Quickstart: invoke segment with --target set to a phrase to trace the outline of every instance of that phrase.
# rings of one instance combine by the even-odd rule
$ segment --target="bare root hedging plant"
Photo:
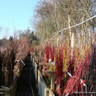
[[[15,75],[18,76],[20,75],[20,72],[25,64],[25,62],[24,61],[27,56],[30,52],[30,48],[28,40],[28,37],[25,37],[23,38],[17,42],[17,47],[15,61],[16,63],[14,67],[14,71],[13,69]],[[23,61],[23,62],[22,63],[22,61]]]
[[[17,75],[15,76],[20,76],[20,73],[24,65],[24,61],[27,56],[29,53],[30,46],[29,45],[28,38],[26,37],[23,38],[19,40],[17,39],[13,39],[13,40],[8,42],[4,47],[4,51],[0,52],[0,62],[1,60],[0,65],[0,85],[10,86],[12,84],[14,76]]]
[[[40,62],[40,63],[44,63],[45,62],[44,55],[44,47],[41,45],[33,45],[35,46],[30,46],[30,52],[34,58],[37,63]]]
[[[93,45],[91,49],[91,55],[89,68],[87,78],[86,77],[87,90],[90,92],[96,92],[96,47]]]
[[[63,57],[62,48],[60,48],[56,54],[56,58],[55,56],[56,62],[55,60],[56,66],[55,70],[56,80],[56,88],[57,94],[62,95],[62,84],[63,70]]]
[[[4,85],[9,86],[11,83],[12,85],[13,75],[13,70],[15,63],[16,47],[16,41],[12,41],[10,42],[9,42],[4,46],[5,48],[4,52],[2,52],[2,57],[3,55],[2,60],[2,69],[3,75],[4,79],[3,77]]]
[[[3,59],[3,55],[0,51],[0,85],[4,84],[4,79],[3,81],[4,77],[2,76],[4,76],[2,70],[2,65]]]
[[[51,53],[50,48],[52,51],[52,46],[51,44],[47,42],[45,46],[45,53],[46,61],[48,64],[50,60],[48,60],[52,57],[53,58],[51,62],[55,62],[55,66],[54,64],[55,70],[55,75],[56,85],[55,94],[58,94],[55,96],[59,95],[57,96],[64,96],[69,94],[69,96],[72,96],[73,94],[77,95],[73,92],[82,92],[89,91],[85,88],[88,86],[87,83],[87,81],[90,80],[85,78],[89,75],[89,72],[91,77],[91,75],[93,76],[92,72],[91,74],[89,71],[89,69],[93,72],[91,69],[94,68],[89,66],[91,63],[90,64],[91,56],[91,46],[89,45],[87,45],[83,48],[84,47],[80,48],[75,47],[73,50],[70,48],[68,44],[62,44],[58,47],[54,47],[55,52]],[[71,53],[71,50],[73,52],[73,56]],[[90,77],[91,81],[94,80]],[[50,69],[51,68],[47,69],[50,70]],[[91,82],[90,84],[91,87]],[[51,64],[50,65],[51,67]],[[95,80],[94,81],[95,83]]]

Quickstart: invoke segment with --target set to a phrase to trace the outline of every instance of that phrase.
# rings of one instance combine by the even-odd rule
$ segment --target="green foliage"
[[[5,38],[4,38],[0,40],[0,46],[3,46],[9,41]]]
[[[11,36],[10,35],[9,41],[13,41],[13,37]]]
[[[35,36],[33,30],[29,35],[29,42],[32,44],[38,44],[39,43],[39,39]]]
[[[33,31],[31,31],[28,27],[28,29],[24,31],[20,31],[19,35],[19,39],[21,39],[27,36],[30,43],[30,44],[34,45],[35,44],[39,44],[39,40],[36,35],[35,35]]]

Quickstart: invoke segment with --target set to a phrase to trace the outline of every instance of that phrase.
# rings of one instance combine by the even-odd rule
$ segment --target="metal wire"
[[[87,19],[86,20],[81,22],[77,24],[63,29],[58,32],[51,38],[50,39],[50,40],[54,39],[57,35],[63,31],[68,30],[68,29],[76,27],[89,21],[95,18],[96,16],[96,15],[92,16],[91,18]]]

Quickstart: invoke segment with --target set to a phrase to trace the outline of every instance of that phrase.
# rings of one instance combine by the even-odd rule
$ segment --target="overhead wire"
[[[65,31],[72,28],[76,27],[89,21],[95,18],[96,16],[96,15],[93,16],[87,19],[86,20],[74,25],[69,27],[64,28],[56,33],[51,39],[50,37],[50,41],[56,37],[57,35],[63,31]]]

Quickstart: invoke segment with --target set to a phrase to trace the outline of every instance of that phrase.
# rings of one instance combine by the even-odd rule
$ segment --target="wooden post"
[[[71,39],[71,33],[70,22],[70,16],[68,14],[68,25],[69,29],[70,41]]]
[[[43,75],[45,75],[45,65],[43,65]]]
[[[69,28],[70,40],[71,52],[71,58],[73,56],[73,52],[74,44],[74,32],[71,32],[70,22],[71,24],[70,20],[71,22],[69,14],[68,16],[68,24]]]
[[[51,82],[50,86],[51,90],[54,90],[55,88],[55,71],[45,71],[46,74],[50,74],[51,78]]]
[[[89,25],[89,36],[90,44],[92,44],[92,40],[91,29]]]
[[[49,96],[49,90],[46,90],[46,96]]]
[[[82,24],[82,32],[81,36],[84,38],[80,39],[83,41],[80,42],[83,42],[82,46],[84,49],[85,45],[85,35],[84,28],[84,24]],[[82,23],[84,20],[84,15],[82,18]]]
[[[38,85],[37,83],[38,87],[39,88],[40,77],[41,75],[40,71],[38,69]]]
[[[73,50],[74,46],[74,32],[72,32],[71,39],[71,47]],[[72,52],[72,54],[73,54],[73,53]]]
[[[52,74],[51,77],[51,90],[54,90],[55,89],[55,85],[54,82],[55,82],[54,78],[54,74]]]

